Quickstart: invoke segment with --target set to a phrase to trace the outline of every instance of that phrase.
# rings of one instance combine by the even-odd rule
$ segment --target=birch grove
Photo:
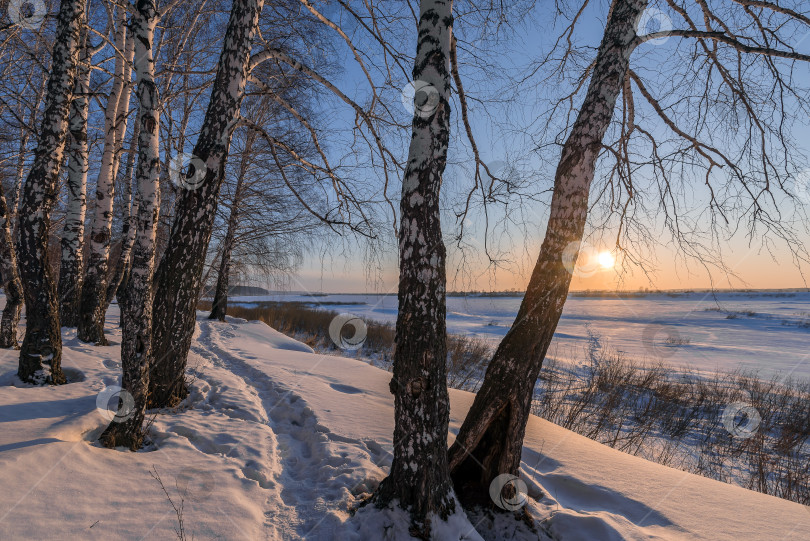
[[[133,57],[134,40],[127,37],[127,22],[126,11],[120,7],[117,11],[116,29],[114,42],[115,52],[115,68],[105,110],[104,143],[101,162],[96,185],[95,197],[91,198],[93,211],[90,227],[90,247],[85,274],[82,284],[79,319],[77,329],[77,337],[82,341],[105,345],[104,327],[110,248],[116,167],[126,130],[130,96],[130,66]]]
[[[0,348],[20,348],[18,377],[37,386],[69,383],[61,366],[63,325],[85,344],[108,345],[104,324],[120,310],[122,376],[118,412],[98,438],[102,446],[137,451],[150,446],[149,417],[198,406],[188,358],[198,327],[226,329],[230,287],[254,282],[303,289],[293,277],[304,261],[344,257],[381,281],[397,285],[397,309],[389,388],[395,404],[390,468],[350,503],[353,512],[407,515],[408,533],[422,539],[442,539],[451,522],[477,539],[476,526],[466,517],[539,525],[528,511],[497,505],[517,497],[514,484],[498,488],[496,479],[521,476],[525,435],[543,368],[575,279],[577,264],[593,235],[646,274],[646,253],[663,244],[706,267],[728,268],[713,249],[724,234],[770,235],[784,241],[795,260],[808,263],[806,215],[787,219],[788,209],[810,207],[810,186],[798,186],[806,160],[794,133],[810,111],[806,71],[810,58],[800,46],[810,22],[802,3],[765,0],[633,0],[494,3],[454,0],[407,2],[244,0],[216,3],[181,0],[60,0],[58,16],[26,38],[0,27],[0,54],[38,61],[9,83],[0,68],[0,269],[5,303],[0,324]],[[480,364],[481,384],[449,449],[450,402],[448,387],[447,282],[466,274],[494,277],[521,252],[510,244],[503,259],[490,250],[498,232],[517,241],[528,255],[526,287],[513,323]],[[498,152],[520,154],[522,162],[505,174],[488,159]],[[544,35],[526,44],[510,42],[523,24]],[[651,30],[642,26],[662,8],[668,24]],[[210,321],[200,321],[201,297],[211,295]],[[487,262],[470,269],[469,251]],[[16,335],[25,302],[22,346]]]
[[[153,40],[159,16],[154,0],[137,0],[131,23],[132,38],[134,42],[138,111],[137,122],[139,126],[137,169],[137,208],[135,242],[133,247],[131,277],[126,283],[124,294],[121,299],[122,335],[121,354],[123,375],[122,387],[133,403],[122,404],[116,416],[99,439],[104,445],[111,448],[123,446],[135,451],[141,447],[144,439],[143,429],[149,385],[149,365],[152,337],[152,313],[153,293],[152,284],[155,256],[155,244],[160,198],[159,174],[161,162],[159,152],[159,100],[154,75]]]

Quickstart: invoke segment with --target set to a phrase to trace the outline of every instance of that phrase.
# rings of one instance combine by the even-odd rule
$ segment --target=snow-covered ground
[[[0,539],[173,539],[178,525],[176,514],[151,473],[156,471],[177,506],[182,498],[185,535],[198,539],[280,539],[347,540],[402,539],[403,530],[374,530],[391,517],[365,508],[352,517],[348,509],[382,479],[391,459],[394,402],[388,388],[390,374],[356,359],[319,355],[261,323],[232,319],[225,323],[211,323],[201,315],[190,361],[194,378],[192,395],[182,407],[156,415],[151,430],[155,444],[139,453],[105,450],[93,442],[107,424],[109,412],[98,408],[100,392],[119,381],[119,347],[94,347],[77,342],[74,331],[65,330],[64,368],[74,383],[57,387],[36,388],[15,386],[16,352],[3,351],[0,358]],[[804,506],[658,465],[614,450],[532,416],[528,426],[521,474],[528,488],[530,511],[557,540],[663,539],[750,540],[803,539],[810,530],[810,512]],[[469,393],[451,390],[451,426],[456,431],[473,397]],[[107,330],[114,343],[121,342],[115,307],[110,313]],[[485,539],[510,539],[512,534],[490,532],[478,524]],[[463,539],[480,539],[477,532],[466,530]]]
[[[699,371],[732,371],[739,369],[759,371],[764,379],[776,375],[810,380],[810,356],[807,345],[810,340],[810,293],[806,292],[734,292],[670,294],[650,294],[637,298],[593,298],[572,296],[567,301],[549,353],[561,360],[581,363],[590,331],[601,337],[602,344],[640,361],[662,360],[675,366],[688,366]],[[447,322],[449,332],[477,336],[497,345],[512,324],[521,301],[520,297],[448,297]],[[331,310],[351,313],[364,318],[393,323],[396,319],[397,295],[330,295],[317,297],[298,295],[271,295],[259,297],[239,297],[230,301],[250,305],[262,300],[300,301]]]

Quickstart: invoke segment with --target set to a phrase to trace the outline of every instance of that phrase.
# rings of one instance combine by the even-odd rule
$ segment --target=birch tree
[[[619,207],[619,239],[632,217],[628,210],[640,201],[638,171],[646,166],[660,183],[653,199],[664,203],[667,215],[674,180],[692,170],[710,191],[709,212],[727,220],[727,208],[744,206],[754,223],[775,226],[764,204],[773,200],[771,190],[780,186],[785,191],[792,164],[775,165],[770,158],[773,148],[781,156],[789,156],[790,140],[784,131],[792,114],[787,103],[797,90],[792,64],[810,60],[810,56],[797,52],[781,32],[810,20],[794,10],[768,2],[723,1],[721,12],[701,0],[665,0],[686,28],[640,33],[637,28],[649,3],[645,0],[614,0],[611,4],[603,37],[595,58],[575,84],[588,88],[563,146],[556,172],[545,238],[515,321],[495,352],[482,385],[449,453],[449,461],[456,488],[473,502],[487,501],[490,484],[499,474],[518,475],[524,434],[538,374],[561,315],[573,274],[565,260],[577,260],[589,212],[589,201],[599,155],[616,162],[605,170],[610,183],[600,192],[609,194],[611,208]],[[630,65],[631,55],[643,42],[671,38],[693,40],[686,57],[674,56],[688,74],[669,96],[674,104],[665,106],[650,92],[649,81]],[[661,143],[660,129],[642,126],[641,105],[675,138],[666,144]],[[575,26],[587,2],[583,3],[558,43],[570,42]],[[616,103],[621,94],[621,113],[616,120],[616,139],[603,140],[615,116]],[[639,163],[629,148],[636,137],[647,143]],[[755,73],[773,76],[773,87],[748,79]],[[672,73],[660,73],[665,88],[670,88]],[[681,103],[687,111],[682,119],[672,113]],[[673,233],[679,235],[678,214],[674,215]],[[728,150],[739,144],[739,156],[731,156]],[[726,182],[719,191],[715,185],[719,178]],[[730,194],[726,201],[720,200],[720,191]],[[707,116],[719,124],[707,125]],[[718,144],[710,141],[718,131]],[[571,101],[576,91],[561,101]],[[749,171],[737,164],[747,163]]]
[[[187,392],[184,376],[186,362],[195,323],[196,306],[200,295],[202,272],[216,209],[218,192],[221,184],[232,132],[238,121],[240,107],[246,85],[252,45],[262,7],[263,0],[234,0],[212,92],[199,137],[193,151],[194,158],[180,183],[188,188],[180,193],[175,207],[176,213],[168,243],[156,272],[153,349],[154,362],[151,368],[149,398],[151,407],[163,407],[173,405],[186,396]]]
[[[245,179],[248,173],[248,166],[251,156],[251,152],[257,136],[253,130],[248,130],[245,145],[243,150],[236,184],[228,218],[226,234],[222,242],[219,271],[212,304],[212,308],[209,318],[224,321],[226,316],[229,281],[231,270],[231,259],[239,221],[240,208],[244,194]]]
[[[20,318],[23,300],[23,291],[17,267],[17,259],[13,241],[12,220],[14,215],[8,205],[2,185],[0,183],[0,276],[3,282],[2,287],[5,294],[5,304],[0,322],[0,347],[17,349],[19,347],[17,339],[17,328]]]
[[[449,401],[446,377],[446,290],[445,253],[440,220],[439,193],[446,163],[450,132],[450,77],[448,66],[452,20],[452,1],[422,0],[420,9],[417,49],[413,72],[416,89],[411,143],[403,181],[400,209],[399,251],[400,275],[398,296],[399,308],[396,326],[396,345],[390,389],[395,398],[394,456],[390,472],[375,494],[375,505],[384,507],[396,502],[410,513],[413,526],[422,538],[429,538],[433,520],[444,520],[458,510],[457,501],[449,475],[446,448],[449,417]]]
[[[126,212],[123,221],[121,236],[121,250],[113,273],[109,281],[104,308],[105,314],[129,273],[131,262],[131,253],[134,245],[136,234],[138,209],[137,204],[137,193],[132,188],[132,182],[137,143],[139,139],[140,124],[136,122],[133,128],[130,147],[124,172],[122,176],[125,198],[127,202]]]
[[[33,164],[24,185],[20,213],[20,237],[18,247],[18,266],[21,279],[25,283],[26,331],[21,349],[18,376],[24,381],[41,384],[63,384],[66,380],[61,368],[62,347],[55,280],[46,260],[51,213],[56,199],[59,172],[65,146],[69,112],[80,45],[80,28],[83,20],[85,3],[80,0],[62,0],[57,18],[56,38],[52,54],[51,73],[48,80],[43,117]]]
[[[484,382],[450,452],[450,465],[458,475],[455,480],[459,489],[480,499],[488,498],[489,485],[494,478],[503,473],[517,474],[521,460],[522,444],[535,384],[545,355],[563,308],[572,276],[563,264],[562,255],[568,245],[581,240],[587,216],[589,190],[602,140],[612,118],[614,105],[623,85],[634,43],[636,21],[646,6],[646,0],[614,0],[587,93],[576,121],[564,146],[557,170],[545,238],[527,290],[513,325],[499,346],[488,368]],[[477,463],[465,467],[464,461]]]
[[[143,428],[149,384],[149,363],[152,339],[152,304],[153,298],[152,281],[154,268],[156,231],[160,197],[159,112],[157,108],[159,101],[154,77],[153,40],[159,16],[154,0],[137,0],[131,23],[132,34],[135,45],[135,66],[137,82],[138,122],[139,127],[137,178],[137,226],[130,279],[126,283],[121,305],[123,323],[121,353],[123,374],[122,387],[128,399],[123,401],[116,416],[100,438],[103,445],[110,448],[123,446],[135,451],[143,444]]]
[[[83,27],[81,37],[81,54],[70,109],[68,134],[69,142],[67,153],[67,204],[61,241],[61,261],[58,287],[60,303],[59,308],[61,326],[75,327],[78,323],[80,295],[82,290],[86,204],[87,179],[89,168],[89,156],[87,123],[88,119],[90,95],[90,81],[92,53],[87,32]]]
[[[301,263],[304,251],[324,235],[333,232],[302,205],[286,186],[288,182],[312,208],[322,207],[324,198],[316,179],[300,169],[301,161],[269,149],[269,144],[259,137],[255,129],[247,126],[235,132],[232,154],[238,153],[239,161],[231,166],[222,187],[220,208],[212,237],[213,252],[203,280],[205,290],[212,289],[206,276],[216,269],[213,291],[212,311],[208,318],[223,320],[227,312],[229,289],[235,278],[260,279],[281,283]],[[259,99],[243,106],[244,114],[259,124],[265,123],[275,126],[277,136],[289,136],[296,141],[296,150],[300,158],[310,158],[317,153],[297,136],[298,125],[285,121],[273,101],[262,95]],[[291,94],[302,94],[293,85]],[[307,104],[303,103],[298,106],[302,110]]]
[[[115,69],[105,109],[104,138],[102,157],[96,184],[90,235],[90,249],[81,293],[80,312],[76,336],[82,341],[106,345],[104,330],[109,261],[116,165],[126,130],[126,120],[130,97],[130,66],[133,58],[134,40],[127,39],[126,12],[123,8],[118,8],[114,43],[115,47]]]

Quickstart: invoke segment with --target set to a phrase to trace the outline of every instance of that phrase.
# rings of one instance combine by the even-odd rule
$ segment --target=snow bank
[[[200,318],[191,356],[192,394],[180,408],[157,415],[151,428],[154,445],[139,453],[101,449],[93,440],[108,423],[109,413],[96,407],[99,393],[120,380],[119,347],[96,347],[77,342],[74,331],[65,330],[64,365],[75,383],[53,388],[15,386],[16,351],[0,351],[0,539],[99,538],[176,539],[177,515],[150,472],[156,471],[177,506],[182,506],[185,534],[196,539],[372,539],[388,526],[386,539],[407,539],[401,514],[365,508],[352,517],[347,510],[358,498],[374,490],[391,461],[394,404],[388,388],[390,374],[355,359],[319,355],[261,323],[230,319],[224,324]],[[810,512],[800,505],[685,473],[621,453],[532,416],[527,432],[522,476],[528,487],[530,511],[548,532],[562,540],[595,539],[800,539],[810,528]],[[471,394],[451,389],[452,431],[456,431],[472,399]],[[485,539],[507,539],[513,536],[502,523],[471,517]],[[479,539],[478,533],[466,530],[460,520],[446,538]],[[106,330],[113,343],[121,342],[113,307]]]

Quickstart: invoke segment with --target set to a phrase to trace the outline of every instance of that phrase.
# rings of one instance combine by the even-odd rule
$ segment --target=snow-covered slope
[[[351,517],[348,510],[357,497],[373,490],[390,464],[393,426],[393,400],[388,388],[390,374],[357,360],[313,354],[310,349],[257,322],[233,320],[221,324],[200,318],[190,361],[194,378],[192,394],[183,407],[157,415],[151,428],[155,445],[141,452],[109,451],[92,442],[108,421],[108,412],[97,408],[100,392],[119,381],[118,346],[96,347],[78,343],[74,331],[65,331],[64,367],[75,383],[53,388],[29,388],[15,386],[16,352],[0,350],[0,521],[0,539],[176,539],[177,515],[151,473],[157,472],[178,508],[181,501],[185,534],[196,539],[369,539],[369,526],[387,518],[365,510]],[[615,451],[532,416],[527,433],[522,475],[529,488],[531,512],[554,537],[562,540],[661,539],[753,540],[806,539],[810,526],[810,512],[800,505],[688,474]],[[469,393],[452,390],[452,430],[456,430],[473,398]],[[108,330],[113,342],[121,341],[115,312],[111,309]],[[498,538],[479,524],[483,538]],[[403,533],[388,529],[388,538],[401,538]],[[469,531],[464,538],[477,539],[479,534]]]

